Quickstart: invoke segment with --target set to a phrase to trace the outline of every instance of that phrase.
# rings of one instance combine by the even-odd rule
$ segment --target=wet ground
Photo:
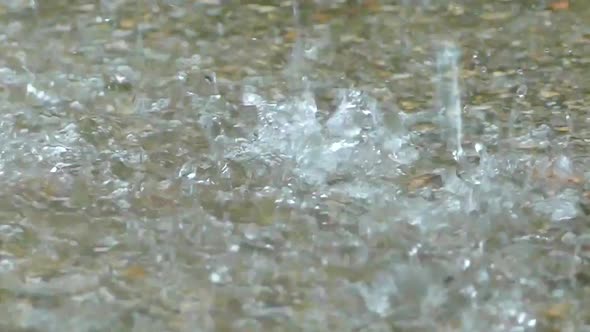
[[[590,5],[582,1],[369,1],[265,2],[152,0],[50,1],[1,1],[0,6],[0,141],[0,331],[18,331],[590,331],[590,171],[590,121],[587,113],[590,102]]]

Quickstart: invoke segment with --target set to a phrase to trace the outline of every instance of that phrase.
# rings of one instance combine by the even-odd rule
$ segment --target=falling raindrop
[[[451,42],[443,42],[438,51],[436,65],[438,77],[437,84],[439,109],[443,117],[443,125],[446,130],[446,137],[447,147],[452,150],[452,154],[456,160],[460,160],[464,156],[462,144],[463,134],[461,95],[459,84],[459,67],[460,50],[458,46]]]

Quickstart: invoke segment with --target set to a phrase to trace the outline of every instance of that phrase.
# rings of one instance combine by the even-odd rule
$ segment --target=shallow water
[[[0,0],[1,180],[0,198],[0,331],[590,331],[590,257],[589,124],[590,5],[573,1],[568,10],[547,10],[550,1],[484,1],[314,2],[240,4],[230,1],[119,0],[42,2]],[[453,45],[460,54],[452,71],[439,66],[444,45]]]

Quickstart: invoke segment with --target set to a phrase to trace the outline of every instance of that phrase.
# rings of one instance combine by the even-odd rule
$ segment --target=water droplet
[[[519,98],[524,98],[526,96],[528,89],[529,88],[525,85],[519,85],[519,87],[517,89],[516,93]]]
[[[212,283],[220,283],[221,281],[221,277],[218,273],[214,272],[212,273],[211,273],[209,278]]]
[[[537,320],[535,319],[531,319],[527,322],[527,326],[532,328],[536,326],[537,324]]]
[[[3,259],[1,260],[0,261],[0,273],[9,272],[14,270],[16,266],[15,262],[11,260],[7,259]]]
[[[468,259],[464,259],[463,262],[462,266],[463,270],[467,270],[471,265],[471,261]]]

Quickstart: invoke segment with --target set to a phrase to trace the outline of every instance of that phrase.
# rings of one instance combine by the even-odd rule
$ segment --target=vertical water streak
[[[145,67],[144,51],[143,34],[141,27],[141,23],[143,23],[143,9],[147,6],[143,2],[143,0],[136,0],[136,28],[135,26],[136,34],[136,44],[137,56],[139,61],[142,66],[143,70]]]
[[[299,0],[292,0],[292,6],[294,22],[295,33],[296,37],[292,52],[288,75],[293,78],[291,81],[294,89],[300,86],[298,84],[302,77],[301,76],[303,64],[304,51],[303,28],[302,20],[301,16]]]
[[[568,133],[566,137],[567,143],[566,148],[567,146],[568,152],[573,153],[572,148],[571,141],[572,143],[572,137],[574,137],[574,129],[575,131],[574,121],[572,117],[572,115],[569,109],[565,109],[565,119],[568,130]]]
[[[510,110],[508,121],[508,139],[510,140],[514,138],[517,124],[518,116],[519,118],[521,112],[527,95],[528,88],[524,81],[523,83],[519,85],[516,91],[516,97]]]
[[[463,156],[462,139],[463,133],[461,95],[459,85],[459,70],[458,63],[460,59],[460,48],[453,43],[449,42],[443,42],[438,52],[436,61],[438,80],[438,92],[439,108],[442,116],[446,142],[448,149],[453,149],[452,154],[457,161]]]
[[[137,111],[142,112],[146,109],[146,99],[143,93],[143,82],[144,72],[146,69],[145,53],[144,48],[143,33],[141,25],[143,23],[144,15],[143,9],[146,7],[144,0],[136,0],[136,23],[135,27],[136,37],[136,55],[135,55],[137,63],[139,75],[138,90],[134,98],[134,103]]]

